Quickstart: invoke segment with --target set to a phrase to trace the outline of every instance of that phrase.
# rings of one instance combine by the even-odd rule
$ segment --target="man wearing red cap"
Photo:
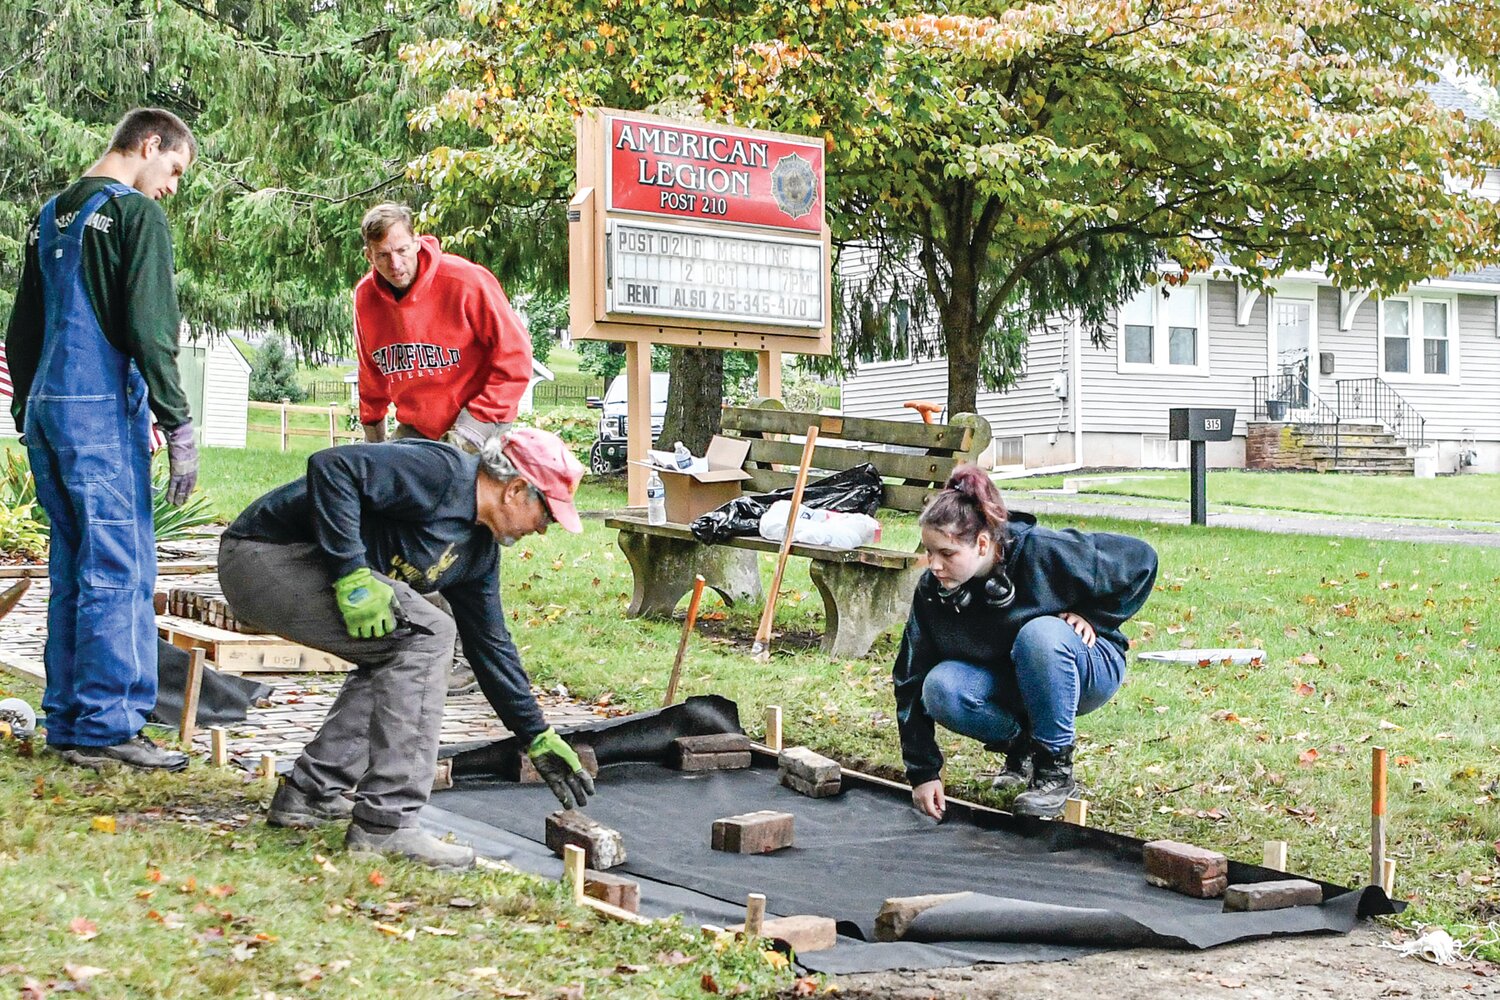
[[[498,549],[556,523],[574,534],[583,529],[573,499],[584,469],[559,437],[536,428],[518,428],[485,441],[478,454],[468,455],[440,442],[417,439],[327,449],[310,456],[307,475],[254,501],[225,532],[219,555],[219,580],[240,622],[340,657],[355,664],[322,726],[272,799],[267,822],[300,828],[349,818],[346,845],[351,851],[401,856],[441,869],[465,869],[474,863],[473,849],[440,841],[417,827],[417,815],[429,797],[435,769],[447,676],[456,634],[485,694],[508,729],[516,735],[565,809],[584,804],[595,788],[573,752],[544,719],[505,623],[498,586]],[[436,590],[450,602],[451,617],[420,596]]]

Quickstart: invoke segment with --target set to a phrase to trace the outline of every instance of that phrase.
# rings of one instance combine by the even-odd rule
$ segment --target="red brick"
[[[1227,885],[1227,858],[1222,854],[1194,846],[1166,840],[1149,842],[1144,846],[1143,855],[1147,880],[1152,884],[1199,898],[1213,898],[1222,893]]]
[[[740,753],[711,753],[701,754],[686,750],[680,752],[676,763],[677,769],[686,772],[698,772],[745,769],[751,767],[751,755],[748,751]]]
[[[589,896],[632,913],[638,913],[639,903],[639,884],[632,880],[603,872],[589,870],[585,875],[585,893]]]
[[[711,849],[732,853],[749,854],[763,854],[792,846],[794,819],[793,814],[763,810],[714,820],[711,835]]]
[[[814,798],[830,797],[839,793],[841,789],[841,779],[836,778],[831,781],[814,784],[791,772],[781,771],[779,777],[780,783],[784,786],[803,795]]]
[[[599,767],[593,747],[585,744],[579,744],[573,748],[586,772],[592,777],[597,777]],[[528,754],[522,753],[518,781],[524,784],[531,784],[542,783],[543,779],[536,770],[534,763]]]
[[[674,746],[680,750],[688,750],[697,754],[716,753],[732,753],[749,752],[751,748],[750,739],[743,733],[726,733],[697,736],[680,737],[674,740]]]
[[[614,867],[626,861],[626,851],[622,836],[613,829],[606,827],[577,810],[566,810],[552,813],[546,818],[545,841],[547,848],[558,856],[563,856],[565,845],[575,845],[585,849],[585,867],[602,870]]]
[[[783,750],[778,756],[778,768],[782,775],[793,774],[807,784],[814,785],[837,783],[841,780],[841,767],[836,761],[818,754],[805,747],[794,747]]]
[[[1237,884],[1226,887],[1224,898],[1224,911],[1229,912],[1249,912],[1271,910],[1308,905],[1319,905],[1324,900],[1321,887],[1310,881],[1299,879],[1287,879],[1255,883]]]
[[[831,918],[813,915],[793,915],[765,920],[762,927],[762,936],[786,942],[794,952],[804,953],[835,947],[837,937],[836,922]],[[743,933],[745,928],[743,923],[726,928],[730,932]]]

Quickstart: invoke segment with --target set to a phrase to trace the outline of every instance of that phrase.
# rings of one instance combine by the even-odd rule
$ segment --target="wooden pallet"
[[[157,615],[158,633],[168,642],[181,649],[204,648],[208,659],[221,671],[234,674],[273,673],[332,673],[352,670],[354,665],[328,653],[299,644],[275,635],[239,633],[173,615]]]

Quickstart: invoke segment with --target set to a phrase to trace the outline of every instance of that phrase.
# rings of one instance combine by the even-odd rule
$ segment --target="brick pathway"
[[[245,722],[230,727],[230,754],[258,761],[260,754],[271,753],[290,761],[314,735],[343,682],[343,674],[257,674],[252,677],[273,687],[270,699],[249,709]],[[34,678],[41,674],[46,630],[47,578],[35,578],[19,605],[0,622],[0,671]],[[440,740],[446,744],[501,739],[509,734],[481,693],[447,699]],[[596,721],[612,713],[557,694],[537,691],[546,719],[558,727]],[[173,546],[172,559],[210,559],[217,546],[217,538],[185,546]],[[216,584],[215,574],[160,577],[157,589],[162,592],[173,586],[189,586],[195,583]],[[194,745],[206,753],[210,747],[207,732],[198,734]]]

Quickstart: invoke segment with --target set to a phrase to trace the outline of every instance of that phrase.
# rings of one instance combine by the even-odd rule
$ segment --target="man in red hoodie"
[[[360,224],[365,254],[372,268],[354,290],[355,338],[359,361],[360,416],[367,442],[385,441],[387,409],[394,402],[398,424],[395,436],[444,440],[475,453],[487,438],[510,429],[533,369],[530,337],[489,269],[441,250],[436,237],[414,235],[411,211],[404,205],[383,202],[369,210]]]

